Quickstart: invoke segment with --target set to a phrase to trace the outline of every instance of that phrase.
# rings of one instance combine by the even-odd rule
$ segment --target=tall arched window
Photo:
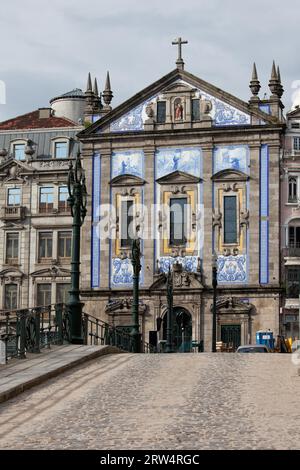
[[[288,202],[297,202],[297,177],[289,177],[288,188]]]

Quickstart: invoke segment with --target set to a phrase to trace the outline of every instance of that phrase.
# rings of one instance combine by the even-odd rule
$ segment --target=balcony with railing
[[[19,220],[24,218],[25,216],[25,212],[26,208],[22,206],[5,206],[1,208],[0,214],[0,218],[3,220]]]
[[[282,249],[282,253],[283,257],[299,257],[300,259],[300,244],[297,243],[297,244],[287,247],[286,247]]]

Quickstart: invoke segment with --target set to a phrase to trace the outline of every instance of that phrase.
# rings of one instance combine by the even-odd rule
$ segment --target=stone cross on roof
[[[184,70],[184,62],[182,58],[182,45],[184,44],[188,44],[188,41],[186,40],[182,40],[181,36],[180,38],[179,36],[178,38],[173,41],[172,40],[172,45],[178,45],[178,57],[176,63],[178,69]]]

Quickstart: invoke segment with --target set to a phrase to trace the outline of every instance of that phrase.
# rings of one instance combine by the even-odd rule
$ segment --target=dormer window
[[[157,123],[165,123],[166,119],[166,101],[158,101],[157,104]]]
[[[66,141],[55,141],[54,144],[54,158],[63,159],[68,158],[68,142]]]
[[[21,161],[25,160],[25,143],[15,143],[13,146],[13,155],[15,160]]]

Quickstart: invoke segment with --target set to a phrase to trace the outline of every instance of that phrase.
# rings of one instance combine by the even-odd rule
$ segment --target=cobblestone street
[[[299,423],[300,419],[300,379],[297,368],[292,364],[290,355],[270,354],[190,354],[150,355],[116,354],[97,359],[29,391],[5,403],[0,406],[0,449],[238,449],[300,449]]]

